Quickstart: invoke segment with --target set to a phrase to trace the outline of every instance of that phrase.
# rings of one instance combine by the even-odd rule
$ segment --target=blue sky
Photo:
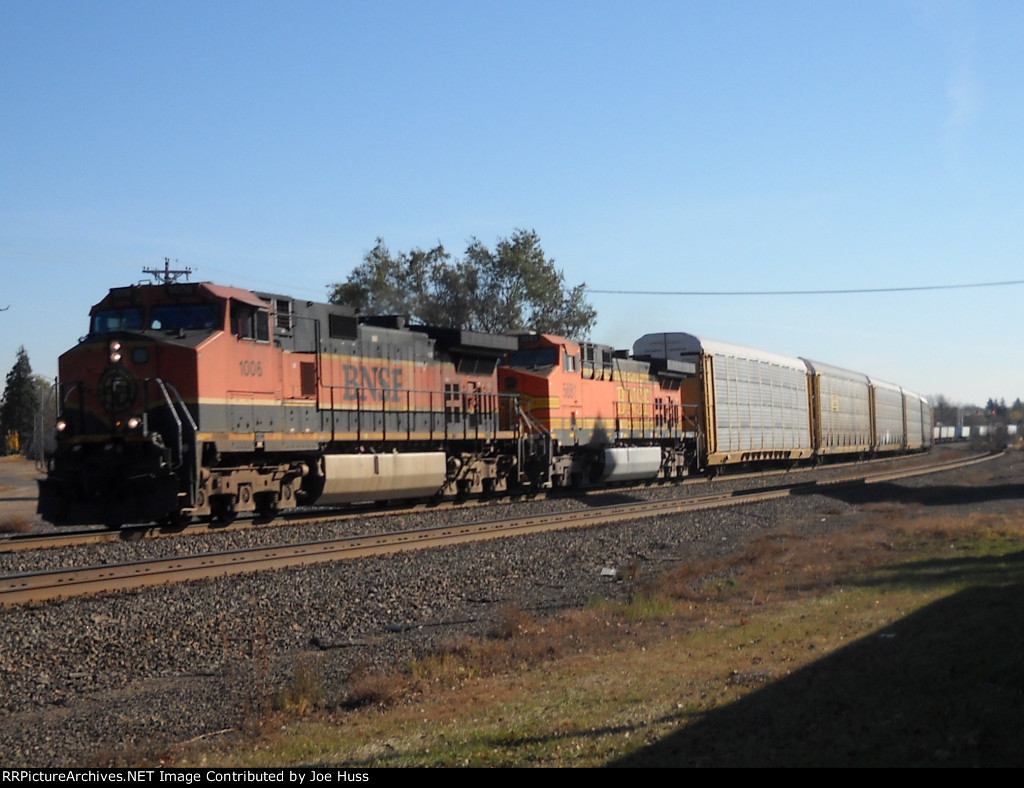
[[[444,0],[243,2],[0,1],[0,308],[0,372],[6,373],[23,344],[37,373],[54,376],[57,356],[86,331],[89,305],[169,257],[199,279],[320,299],[358,263],[380,235],[394,251],[442,244],[459,255],[473,236],[489,245],[519,228],[534,229],[570,285],[584,281],[595,290],[723,291],[891,288],[1021,280],[1024,242],[1024,3],[1009,1],[810,0],[670,2],[448,2]],[[749,296],[590,295],[599,317],[591,339],[624,348],[648,331],[678,330],[832,363],[963,403],[1024,396],[1024,359],[1018,322],[1024,285],[995,288],[835,295]]]

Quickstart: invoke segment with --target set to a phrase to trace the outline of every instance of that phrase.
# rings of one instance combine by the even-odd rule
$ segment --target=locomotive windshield
[[[98,334],[129,330],[138,330],[142,329],[143,316],[141,308],[135,307],[130,308],[110,309],[99,311],[92,316],[91,333]]]
[[[218,329],[222,327],[222,321],[220,305],[208,303],[192,304],[157,305],[151,308],[149,327],[158,330],[191,330]]]
[[[554,366],[558,364],[559,352],[558,347],[542,347],[544,348],[521,349],[512,353],[509,360],[509,366],[524,368]]]

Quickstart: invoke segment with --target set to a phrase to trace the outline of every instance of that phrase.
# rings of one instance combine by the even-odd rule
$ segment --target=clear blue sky
[[[1024,2],[879,0],[600,2],[517,1],[143,2],[5,0],[0,7],[0,302],[0,362],[4,375],[23,344],[37,373],[54,376],[57,356],[86,331],[88,306],[169,256],[199,279],[316,298],[347,275],[380,236],[396,251],[442,243],[458,255],[474,235],[488,245],[518,228],[535,229],[568,282],[602,290],[734,291],[907,287],[1024,279]],[[625,348],[648,331],[679,330],[832,363],[964,403],[1024,396],[1020,317],[1024,285],[997,288],[818,296],[589,296],[600,316],[592,339]]]

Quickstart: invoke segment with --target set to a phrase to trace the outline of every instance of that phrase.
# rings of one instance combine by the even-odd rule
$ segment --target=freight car
[[[702,467],[761,461],[795,461],[810,458],[814,452],[806,366],[798,359],[678,332],[644,335],[633,344],[635,355],[692,362],[699,371],[686,388],[686,399],[697,405],[696,414],[699,442],[697,450]]]
[[[868,453],[873,449],[872,394],[870,377],[863,374],[804,359],[810,378],[810,401],[815,432],[814,439],[819,456]]]
[[[799,462],[821,457],[928,448],[931,441],[931,411],[925,401],[909,392],[839,368],[677,333],[649,334],[636,342],[632,353],[546,334],[509,336],[410,324],[400,316],[361,316],[345,307],[205,283],[162,283],[114,288],[91,310],[89,333],[60,359],[58,439],[39,489],[39,513],[55,524],[154,522],[175,523],[197,517],[225,522],[246,511],[265,517],[302,505],[346,503],[663,479],[749,462]]]
[[[692,380],[693,391],[687,399],[697,403],[698,458],[708,467],[765,460],[789,460],[836,455],[857,455],[928,449],[932,443],[932,410],[925,399],[905,389],[850,371],[804,359],[789,357],[678,332],[647,334],[634,342],[633,354],[695,362],[701,373]]]

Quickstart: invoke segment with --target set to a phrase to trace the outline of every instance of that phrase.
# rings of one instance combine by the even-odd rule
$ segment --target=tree
[[[559,334],[571,337],[586,337],[596,318],[596,311],[584,300],[585,285],[580,285],[567,292],[563,273],[555,268],[554,260],[546,258],[535,231],[516,230],[511,239],[499,239],[493,252],[474,238],[467,249],[465,262],[477,275],[476,286],[470,293],[472,327],[485,331],[504,332],[526,328],[537,332]]]
[[[566,290],[564,275],[545,254],[535,231],[516,230],[510,238],[498,239],[493,252],[477,239],[471,239],[462,260],[453,260],[441,244],[428,251],[417,249],[393,257],[381,238],[345,282],[333,285],[329,300],[359,308],[367,313],[408,313],[428,324],[497,333],[529,330],[580,338],[587,337],[596,319],[596,312],[585,298],[585,283]]]
[[[6,377],[6,382],[0,409],[0,448],[15,452],[29,446],[33,432],[35,419],[38,409],[38,385],[32,373],[28,355],[23,346],[18,350],[16,362]]]
[[[934,418],[937,424],[949,426],[958,424],[958,413],[959,407],[957,404],[950,401],[942,394],[937,394],[928,398],[933,408]]]
[[[1006,406],[1005,399],[1001,399],[997,402],[994,398],[989,398],[985,407],[986,415],[994,416],[1000,418],[1005,419],[1008,410]]]
[[[329,299],[332,303],[345,304],[359,309],[366,314],[409,314],[424,319],[433,312],[431,295],[432,283],[438,269],[442,269],[448,265],[449,256],[441,244],[428,251],[417,249],[394,257],[382,238],[377,237],[375,246],[364,258],[362,264],[356,267],[345,282],[333,284]]]

